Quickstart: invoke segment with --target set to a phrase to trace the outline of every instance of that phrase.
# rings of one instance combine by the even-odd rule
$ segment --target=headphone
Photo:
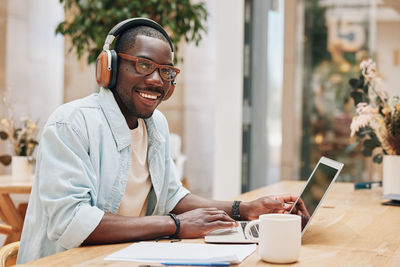
[[[170,46],[172,54],[174,52],[173,45],[172,41],[164,29],[159,24],[154,21],[150,19],[144,18],[132,18],[123,21],[114,26],[109,32],[106,38],[102,51],[97,58],[96,67],[96,80],[99,86],[110,89],[114,89],[116,85],[118,73],[118,56],[116,50],[110,50],[109,48],[115,38],[121,34],[128,29],[137,27],[142,26],[147,26],[153,28],[163,34],[167,40]],[[165,100],[169,98],[174,90],[176,83],[174,79],[171,84],[171,88],[164,98]]]

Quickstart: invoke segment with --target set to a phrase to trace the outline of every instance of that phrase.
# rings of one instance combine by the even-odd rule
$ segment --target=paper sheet
[[[125,248],[107,256],[105,260],[131,261],[140,262],[199,262],[229,262],[233,264],[237,264],[244,260],[248,256],[256,250],[256,244],[236,245],[237,244],[230,245],[191,243],[170,243],[148,242],[138,242],[140,243],[135,243]]]

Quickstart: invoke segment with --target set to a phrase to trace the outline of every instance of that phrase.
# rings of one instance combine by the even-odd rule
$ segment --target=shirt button
[[[126,180],[121,180],[121,184],[126,184]]]

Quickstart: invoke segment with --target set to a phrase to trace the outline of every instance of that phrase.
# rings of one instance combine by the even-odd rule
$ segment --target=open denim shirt
[[[78,246],[87,238],[100,222],[105,212],[116,213],[125,190],[131,159],[130,130],[110,90],[101,88],[99,93],[60,106],[50,117],[43,131],[38,153],[35,177],[24,224],[18,258],[18,263],[24,263]],[[169,152],[169,131],[166,119],[157,109],[150,118],[145,120],[148,136],[148,164],[152,183],[146,215],[164,215],[171,211],[182,198],[189,193],[181,184]]]

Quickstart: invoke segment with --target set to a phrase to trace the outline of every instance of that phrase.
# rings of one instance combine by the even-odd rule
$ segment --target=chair
[[[11,266],[16,264],[16,261],[19,248],[20,244],[20,241],[16,241],[16,242],[11,243],[4,246],[0,249],[0,253],[1,267]]]
[[[170,148],[171,156],[176,166],[177,172],[180,179],[181,181],[183,178],[184,165],[187,158],[186,155],[182,154],[181,151],[181,137],[178,135],[174,133],[170,133]]]

